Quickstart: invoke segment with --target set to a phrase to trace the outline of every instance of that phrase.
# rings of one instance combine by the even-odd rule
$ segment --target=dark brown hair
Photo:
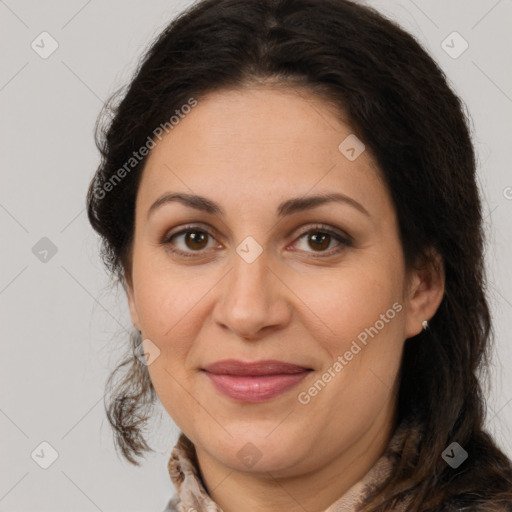
[[[371,151],[390,190],[398,218],[403,251],[409,268],[422,258],[431,262],[432,249],[441,256],[446,276],[445,296],[427,331],[406,341],[401,368],[397,418],[415,418],[423,424],[425,433],[418,451],[405,447],[396,471],[368,510],[389,511],[406,492],[415,492],[411,510],[440,511],[448,502],[458,509],[482,503],[482,510],[497,510],[492,506],[512,504],[512,471],[510,462],[484,430],[485,403],[479,377],[486,377],[493,331],[486,297],[483,258],[484,241],[481,206],[475,175],[475,157],[463,104],[450,88],[441,69],[412,36],[374,10],[348,0],[202,0],[185,11],[166,28],[148,50],[121,101],[105,106],[112,116],[102,128],[98,125],[97,144],[103,158],[86,197],[91,226],[102,236],[102,252],[106,265],[124,286],[131,273],[130,255],[134,229],[135,199],[145,157],[112,186],[105,187],[132,156],[132,152],[155,138],[155,130],[183,105],[216,90],[240,88],[269,78],[291,87],[312,90],[347,115],[354,132]],[[110,377],[111,395],[106,409],[119,448],[131,463],[149,449],[140,430],[156,397],[147,370],[135,355],[140,339],[133,335],[129,355]],[[455,440],[470,456],[457,470],[449,467],[440,455]],[[113,387],[114,374],[124,375]]]

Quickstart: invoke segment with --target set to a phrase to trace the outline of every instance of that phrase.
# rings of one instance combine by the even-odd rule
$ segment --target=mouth
[[[201,369],[209,379],[217,391],[230,398],[240,402],[255,403],[267,401],[280,395],[294,387],[308,375],[314,369],[280,361],[270,360],[246,363],[234,360],[222,360],[207,366]]]

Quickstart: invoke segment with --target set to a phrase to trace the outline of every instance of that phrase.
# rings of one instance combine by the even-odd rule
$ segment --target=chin
[[[231,431],[233,437],[215,444],[215,448],[209,452],[223,464],[237,471],[244,471],[253,473],[268,472],[285,476],[294,468],[303,456],[304,445],[302,440],[285,435],[279,436],[275,435],[267,436],[271,430],[266,430],[256,435],[247,431],[242,431],[238,434]],[[297,452],[297,446],[301,446],[301,453]],[[207,441],[212,444],[211,437]]]

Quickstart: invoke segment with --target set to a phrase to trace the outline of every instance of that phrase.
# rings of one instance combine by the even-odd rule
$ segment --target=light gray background
[[[139,469],[124,462],[116,455],[103,408],[104,383],[121,354],[130,322],[123,292],[109,289],[108,278],[98,256],[98,243],[85,215],[85,192],[99,161],[93,141],[93,127],[103,101],[130,77],[147,44],[190,1],[52,0],[0,0],[0,35],[2,62],[0,69],[1,148],[0,229],[1,238],[0,295],[2,343],[0,417],[0,511],[161,511],[174,491],[165,466],[179,432],[160,405],[161,421],[155,423],[149,442],[156,450]],[[376,0],[368,2],[413,32],[438,61],[471,113],[489,236],[487,252],[491,299],[497,337],[487,425],[507,454],[512,457],[512,346],[509,338],[512,327],[512,233],[511,226],[512,204],[512,77],[510,57],[512,53],[512,2],[508,0]],[[58,42],[59,48],[45,60],[31,48],[31,44],[45,30]],[[45,471],[30,456],[46,440],[58,453],[58,459]],[[455,30],[469,43],[469,48],[455,60],[440,45]],[[44,263],[31,250],[42,237],[50,238],[58,252]],[[447,43],[459,49],[460,40]]]

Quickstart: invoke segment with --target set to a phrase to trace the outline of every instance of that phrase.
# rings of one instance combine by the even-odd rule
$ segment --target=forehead
[[[347,143],[361,150],[349,124],[343,120],[341,112],[336,111],[323,100],[307,90],[258,86],[240,90],[226,90],[212,93],[197,100],[197,104],[169,131],[149,154],[142,177],[139,194],[143,208],[149,208],[149,202],[165,191],[187,191],[210,197],[221,204],[233,198],[256,204],[276,198],[281,199],[291,195],[338,191],[352,196],[357,200],[368,203],[368,209],[389,208],[389,197],[379,172],[368,150],[364,150],[354,161],[345,154]]]

